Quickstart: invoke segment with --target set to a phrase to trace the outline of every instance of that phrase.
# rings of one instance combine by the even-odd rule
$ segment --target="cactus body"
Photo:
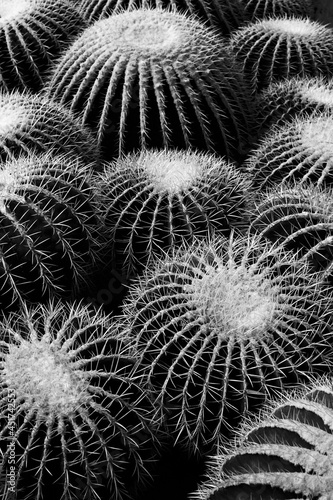
[[[156,148],[171,147],[183,149],[190,147],[206,151],[216,151],[232,159],[241,157],[249,141],[249,126],[253,113],[249,100],[249,89],[239,67],[226,49],[222,37],[195,19],[182,14],[159,9],[146,8],[111,15],[87,28],[57,64],[47,86],[46,95],[66,104],[74,111],[83,112],[82,123],[90,125],[96,132],[99,145],[103,148],[105,159],[111,159],[142,148]]]
[[[260,91],[275,81],[297,76],[304,77],[310,77],[323,76],[329,79],[333,74],[333,31],[329,28],[307,18],[287,17],[280,16],[256,21],[238,29],[230,37],[230,48],[234,51],[236,58],[240,61],[247,76],[252,80],[254,93]]]
[[[113,163],[108,164],[99,182],[105,192],[106,224],[110,231],[112,261],[117,262],[116,269],[122,268],[125,276],[133,275],[155,256],[179,245],[185,240],[189,243],[196,236],[208,237],[214,230],[228,236],[231,230],[246,228],[250,203],[248,191],[250,184],[246,177],[238,172],[234,166],[213,155],[182,151],[167,151],[148,151],[123,157]]]
[[[10,94],[0,93],[0,161],[16,158],[24,153],[36,152],[41,153],[52,151],[56,153],[65,153],[80,157],[87,163],[91,163],[94,170],[100,167],[98,162],[100,155],[95,139],[88,129],[82,126],[76,116],[62,106],[39,95],[33,95],[25,93],[14,92]]]
[[[45,155],[9,161],[3,164],[0,173],[0,251],[1,255],[0,276],[0,310],[16,306],[21,301],[42,302],[53,296],[69,297],[84,289],[95,264],[99,259],[98,233],[102,230],[94,192],[91,186],[91,173],[78,162],[67,157],[52,157]]]
[[[327,322],[329,296],[306,271],[306,266],[293,264],[291,255],[275,251],[266,245],[260,247],[256,239],[240,238],[229,245],[225,243],[218,248],[217,241],[209,245],[196,243],[186,249],[175,253],[148,270],[130,287],[122,312],[136,341],[149,382],[166,417],[166,423],[171,434],[185,446],[199,450],[215,448],[222,434],[235,427],[246,410],[257,408],[272,392],[296,384],[312,372],[326,371],[330,364],[329,357],[332,348],[326,335],[329,328]]]
[[[162,0],[82,0],[80,11],[83,16],[91,23],[105,18],[124,9],[155,7],[160,8],[170,7],[177,11],[185,11],[195,16],[199,19],[220,31],[223,35],[227,35],[240,25],[244,20],[244,8],[241,0],[215,0],[210,2],[206,0],[195,0],[194,2],[189,0],[170,0],[166,2]]]
[[[296,394],[284,397],[282,401],[274,402],[257,423],[249,421],[240,434],[238,445],[226,453],[216,457],[211,466],[209,483],[202,485],[196,493],[191,496],[192,500],[229,500],[239,498],[246,500],[279,499],[300,499],[333,500],[333,388],[332,381],[328,379],[314,383]]]
[[[312,0],[242,0],[246,18],[250,21],[271,17],[285,15],[289,17],[295,16],[300,17],[312,17],[314,14],[314,6]]]
[[[22,90],[27,89],[35,91],[40,90],[45,81],[45,74],[56,57],[66,48],[76,35],[85,28],[86,24],[83,17],[79,14],[79,10],[66,0],[14,0],[2,0],[0,7],[0,51],[1,55],[0,68],[0,89],[10,91],[14,89]]]
[[[6,488],[10,488],[10,482],[5,476],[10,469],[11,449],[15,446],[16,456],[15,490],[20,499],[62,498],[63,500],[109,498],[117,500],[129,498],[130,484],[138,486],[147,475],[142,459],[150,445],[153,452],[154,412],[147,395],[139,386],[139,376],[133,376],[136,359],[126,339],[116,337],[111,320],[99,312],[93,314],[81,304],[71,306],[52,303],[31,309],[24,308],[20,313],[10,315],[0,326],[0,383],[1,387],[0,406],[0,448],[2,452],[1,470]]]
[[[328,187],[332,184],[333,176],[333,119],[331,114],[327,112],[304,117],[296,117],[284,125],[274,127],[260,139],[258,147],[252,151],[244,164],[248,173],[252,176],[253,185],[260,191],[282,182],[296,182],[300,184],[311,182],[318,186]]]

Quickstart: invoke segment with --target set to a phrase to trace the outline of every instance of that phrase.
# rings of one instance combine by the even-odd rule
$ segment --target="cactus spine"
[[[282,16],[311,17],[314,15],[314,6],[312,0],[242,0],[246,18],[250,21],[254,21],[259,19]]]

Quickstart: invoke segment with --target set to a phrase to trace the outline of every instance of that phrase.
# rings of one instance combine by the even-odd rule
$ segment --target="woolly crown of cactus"
[[[200,20],[207,23],[225,35],[237,28],[244,20],[244,8],[242,0],[216,0],[212,2],[205,0],[198,0],[194,1],[185,0],[185,3],[181,0],[168,0],[168,2],[160,0],[82,0],[80,11],[83,16],[91,23],[97,20],[101,20],[115,13],[120,12],[125,8],[129,10],[136,7],[145,8],[153,7],[162,8],[169,7],[177,11],[185,11],[189,14],[195,15]]]
[[[333,75],[333,30],[315,21],[305,18],[280,16],[256,21],[238,29],[230,37],[230,47],[234,52],[237,60],[241,62],[244,72],[252,81],[254,91],[258,92],[273,82],[296,76],[305,77],[323,76],[329,78]]]
[[[0,6],[0,47],[1,53],[0,76],[0,89],[9,91],[15,89],[29,89],[35,91],[40,90],[45,81],[45,73],[56,58],[86,26],[84,19],[72,3],[66,0],[2,0]]]
[[[314,9],[313,0],[241,0],[244,5],[245,16],[248,20],[252,21],[269,17],[280,16],[284,15],[290,17],[294,16],[305,17],[312,17],[314,13]]]
[[[305,116],[315,112],[327,112],[332,113],[333,109],[333,80],[328,80],[320,77],[310,78],[303,78],[295,77],[279,82],[274,82],[257,95],[256,100],[256,108],[258,111],[258,131],[260,135],[272,125],[282,125],[296,116]]]
[[[81,304],[70,305],[52,303],[30,309],[24,307],[18,314],[12,314],[0,324],[0,389],[0,447],[2,452],[1,475],[9,477],[11,449],[15,445],[16,457],[15,487],[20,498],[38,500],[49,497],[51,491],[53,498],[75,499],[92,498],[112,498],[116,500],[128,498],[126,486],[127,481],[138,484],[147,476],[143,460],[144,454],[148,448],[154,449],[155,412],[146,393],[140,387],[140,377],[137,370],[133,375],[136,359],[127,339],[117,337],[112,321],[100,312],[92,313]]]
[[[308,261],[312,270],[317,271],[323,270],[322,280],[332,279],[333,275],[333,193],[331,189],[322,189],[310,184],[308,186],[288,185],[279,186],[258,197],[251,219],[250,233],[256,233],[259,237],[266,238],[273,242],[277,241],[283,247],[289,250],[298,251],[298,257]]]
[[[272,127],[259,141],[258,147],[251,151],[244,165],[253,182],[255,189],[262,190],[273,186],[281,182],[296,182],[300,184],[311,182],[318,186],[329,187],[332,183],[333,159],[333,117],[328,111],[303,117],[296,116],[291,120],[283,125]]]
[[[81,156],[86,163],[91,163],[94,169],[98,169],[98,162],[100,155],[96,140],[89,130],[81,124],[77,116],[58,103],[52,101],[40,95],[33,95],[27,92],[23,93],[16,91],[11,93],[0,93],[0,160],[12,159],[19,156],[23,153],[38,152],[50,152],[71,154],[75,156]]]
[[[237,444],[213,459],[207,475],[209,480],[199,487],[198,491],[191,495],[191,500],[226,500],[240,498],[247,500],[260,500],[264,498],[281,499],[301,498],[323,500],[333,500],[333,389],[332,378],[314,381],[311,385],[291,394],[286,394],[278,401],[272,402],[259,418],[248,418],[239,436]]]
[[[78,293],[86,287],[94,267],[99,261],[99,248],[103,244],[99,235],[102,225],[95,194],[92,186],[90,170],[79,162],[66,156],[58,157],[46,155],[26,157],[2,163],[0,173],[0,252],[1,256],[0,275],[1,288],[0,297],[0,309],[16,306],[18,301],[24,300],[39,302],[53,296],[69,297]]]
[[[295,384],[312,372],[325,372],[329,366],[332,349],[329,339],[328,317],[330,304],[329,295],[307,271],[306,265],[296,264],[291,254],[275,251],[270,245],[260,245],[256,239],[236,238],[232,242],[216,239],[209,243],[197,242],[170,255],[150,268],[131,284],[123,309],[124,323],[136,341],[143,365],[147,372],[147,378],[166,417],[166,425],[175,439],[189,448],[199,450],[214,448],[218,443],[221,435],[234,427],[246,411],[257,408],[269,394]]]
[[[110,231],[110,246],[113,263],[117,262],[116,268],[122,267],[124,275],[134,274],[149,262],[153,257],[179,245],[185,240],[189,242],[195,237],[209,235],[215,230],[228,236],[233,228],[241,230],[247,226],[250,203],[249,191],[250,183],[244,174],[239,173],[233,165],[211,154],[186,151],[159,151],[153,150],[125,156],[112,163],[107,164],[103,175],[98,176],[98,183],[105,194],[103,204],[106,210],[105,222]]]
[[[155,148],[172,147],[182,149],[191,147],[201,150],[213,150],[232,159],[241,157],[249,141],[249,129],[253,112],[249,97],[249,85],[245,80],[240,68],[226,48],[223,39],[216,32],[194,18],[183,14],[160,9],[141,8],[112,15],[88,27],[58,62],[46,88],[46,95],[68,105],[72,111],[82,111],[82,123],[89,124],[94,130],[107,160],[142,148]]]

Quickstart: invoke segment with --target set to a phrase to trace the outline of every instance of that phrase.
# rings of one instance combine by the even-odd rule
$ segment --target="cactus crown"
[[[17,0],[14,2],[10,0],[2,0],[0,6],[0,24],[8,20],[16,17],[18,13],[22,12],[27,11],[27,9],[32,7],[32,3],[31,0]]]
[[[314,37],[317,35],[321,28],[320,24],[306,18],[302,18],[281,16],[270,19],[264,19],[259,21],[263,31],[274,32],[285,34],[292,37]]]

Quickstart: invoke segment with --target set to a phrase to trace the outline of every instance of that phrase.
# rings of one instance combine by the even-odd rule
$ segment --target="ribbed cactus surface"
[[[0,309],[16,306],[23,300],[41,302],[53,296],[69,297],[84,289],[95,264],[99,261],[99,234],[102,228],[95,195],[91,185],[91,172],[77,161],[67,157],[52,157],[45,155],[14,160],[1,164],[0,176]]]
[[[136,359],[126,339],[116,335],[111,320],[99,312],[93,314],[81,304],[69,305],[51,303],[31,309],[25,308],[17,314],[12,314],[0,324],[0,447],[2,455],[1,468],[2,485],[10,497],[12,490],[22,500],[53,498],[68,500],[111,498],[115,500],[133,498],[130,494],[147,476],[143,459],[149,447],[153,453],[154,412],[147,395],[140,387],[139,375],[132,375]],[[13,490],[11,469],[14,449],[15,460],[15,476]]]
[[[295,394],[283,396],[282,401],[273,403],[260,419],[249,420],[240,435],[238,445],[226,453],[216,456],[207,475],[210,479],[190,498],[205,500],[259,500],[268,499],[275,500],[294,499],[333,500],[333,390],[332,379],[322,381],[314,382],[312,386]]]
[[[256,21],[241,27],[232,34],[230,40],[230,47],[234,52],[237,58],[241,63],[246,74],[251,80],[256,93],[275,81],[296,76],[307,77],[323,76],[329,78],[333,76],[333,30],[324,25],[306,18],[296,17],[279,16]]]
[[[249,191],[250,183],[244,174],[239,173],[234,165],[212,154],[182,151],[153,150],[125,156],[112,163],[107,164],[104,173],[98,177],[98,184],[104,193],[105,223],[110,232],[110,257],[117,269],[122,269],[124,275],[128,276],[143,268],[153,257],[179,245],[185,240],[189,243],[196,237],[206,237],[216,230],[228,237],[232,230],[240,231],[248,226],[250,201]]]
[[[310,181],[318,186],[328,187],[332,185],[333,175],[333,119],[330,112],[325,112],[303,117],[296,116],[286,124],[274,127],[261,137],[257,148],[251,151],[244,164],[248,173],[252,176],[253,185],[259,190],[264,190],[281,182],[291,181],[305,184]]]
[[[252,21],[265,18],[285,15],[289,17],[293,16],[302,17],[311,17],[314,13],[314,7],[313,0],[242,0],[246,17],[248,20]]]
[[[0,6],[0,89],[9,91],[16,89],[22,90],[27,89],[35,91],[40,90],[45,81],[45,74],[57,57],[86,26],[86,22],[72,2],[65,0],[2,0]]]
[[[82,111],[82,123],[90,125],[94,130],[107,160],[142,148],[159,148],[168,147],[215,151],[235,160],[243,155],[249,141],[250,127],[253,111],[249,99],[249,85],[245,80],[240,68],[226,48],[223,38],[193,17],[159,8],[142,8],[111,15],[87,28],[58,62],[48,83],[46,94],[60,102],[68,105],[72,111]]]
[[[92,164],[94,169],[98,169],[99,150],[95,138],[87,128],[82,126],[77,117],[66,108],[40,95],[33,95],[29,93],[20,93],[16,91],[11,93],[0,93],[0,160],[12,159],[19,156],[23,153],[40,152],[48,152],[52,150],[57,153],[64,153],[81,156],[84,161]]]
[[[124,321],[136,341],[147,376],[163,413],[170,433],[185,446],[202,451],[216,446],[222,434],[235,427],[245,412],[257,408],[273,392],[295,384],[313,372],[326,371],[331,363],[330,357],[332,350],[328,323],[331,299],[308,272],[305,265],[296,264],[291,254],[278,253],[268,245],[260,246],[257,239],[239,238],[230,243],[214,240],[209,244],[196,242],[191,246],[176,252],[150,268],[131,285],[123,308]]]

